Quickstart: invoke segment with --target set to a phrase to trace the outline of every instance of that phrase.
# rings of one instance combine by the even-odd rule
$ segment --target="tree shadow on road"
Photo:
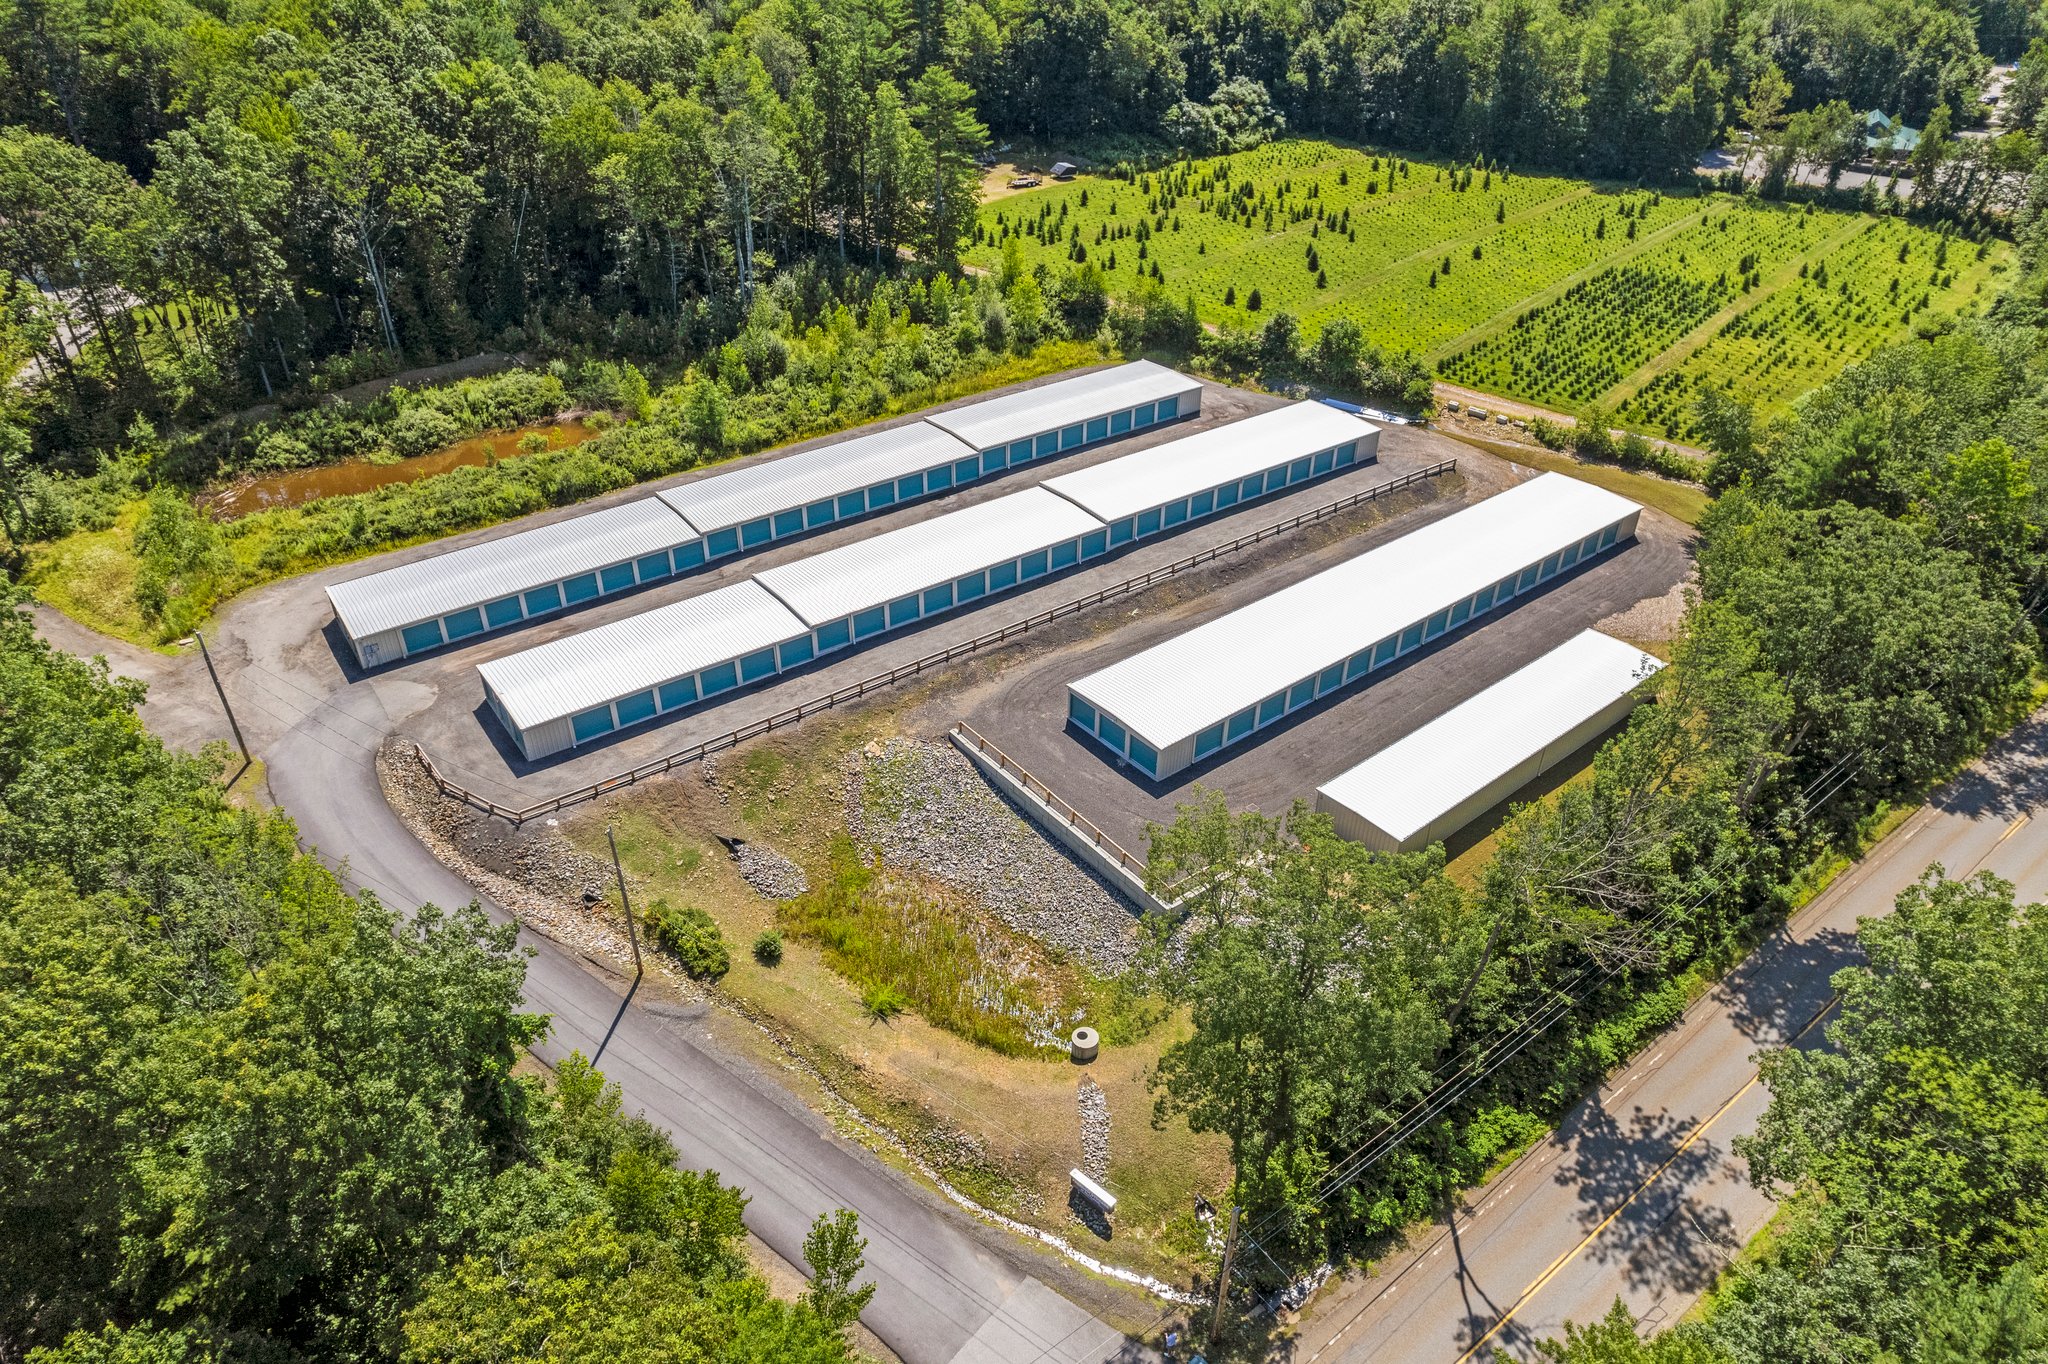
[[[1928,803],[1939,811],[1974,819],[2012,819],[2035,810],[2048,801],[2048,711],[2029,717],[1993,746],[1982,759],[1934,794]]]
[[[1724,1010],[1737,1032],[1762,1048],[1783,1046],[1806,1026],[1832,995],[1831,979],[1839,971],[1864,960],[1854,932],[1849,928],[1829,927],[1799,939],[1780,929],[1728,975],[1711,997],[1711,1006]]]
[[[1583,1232],[1592,1233],[1641,1189],[1641,1193],[1584,1252],[1596,1263],[1620,1266],[1624,1280],[1631,1288],[1660,1287],[1692,1293],[1707,1288],[1741,1241],[1728,1212],[1687,1194],[1715,1178],[1744,1180],[1746,1169],[1713,1131],[1679,1151],[1694,1122],[1638,1108],[1621,1119],[1595,1104],[1587,1104],[1571,1123],[1569,1155],[1553,1167],[1552,1181],[1577,1193],[1580,1203],[1576,1216]],[[1648,1188],[1643,1182],[1662,1168]]]

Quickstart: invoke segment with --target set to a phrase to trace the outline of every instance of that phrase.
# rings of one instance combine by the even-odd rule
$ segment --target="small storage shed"
[[[1330,816],[1338,834],[1385,853],[1410,851],[1443,840],[1556,763],[1627,717],[1639,700],[1638,684],[1664,666],[1657,658],[1597,631],[1588,630],[1453,708],[1317,789],[1315,807]]]
[[[818,653],[828,652],[1018,586],[1106,552],[1107,530],[1098,519],[1041,487],[1033,487],[763,571],[755,579],[814,631]]]
[[[1546,473],[1069,684],[1069,722],[1149,777],[1166,778],[1339,689],[1633,537],[1641,508],[1623,497],[1564,475]]]
[[[1043,485],[1108,524],[1112,549],[1340,470],[1376,460],[1379,429],[1358,418],[1317,402],[1299,402],[1195,433],[1086,468],[1047,479]]]
[[[810,629],[754,580],[747,580],[478,665],[488,703],[528,759],[535,761],[774,674],[811,657]]]

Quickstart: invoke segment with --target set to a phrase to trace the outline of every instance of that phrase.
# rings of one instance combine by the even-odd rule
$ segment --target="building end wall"
[[[389,630],[361,637],[350,636],[350,643],[359,666],[366,671],[401,662],[406,656],[399,630]]]

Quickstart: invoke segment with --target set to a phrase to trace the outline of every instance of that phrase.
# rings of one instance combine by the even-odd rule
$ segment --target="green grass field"
[[[1005,197],[983,208],[970,263],[990,268],[1015,239],[1029,263],[1094,261],[1118,291],[1154,278],[1175,296],[1191,296],[1204,323],[1255,326],[1278,309],[1294,313],[1311,333],[1335,317],[1354,319],[1379,346],[1420,353],[1456,383],[1568,411],[1615,409],[1628,426],[1684,439],[1697,391],[1718,384],[1772,412],[1936,311],[1967,312],[1982,306],[2011,252],[2002,241],[1981,246],[1901,221],[1721,195],[1620,189],[1567,179],[1414,162],[1314,141],[1287,141],[1232,156],[1179,164],[1129,182],[1086,178]]]

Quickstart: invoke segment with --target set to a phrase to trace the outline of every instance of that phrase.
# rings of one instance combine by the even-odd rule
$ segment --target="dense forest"
[[[2038,35],[2038,15],[2008,0],[1972,7],[1940,0],[1603,0],[1325,0],[1244,7],[1074,0],[1029,5],[975,0],[772,0],[756,5],[565,1],[517,6],[447,4],[5,0],[0,28],[0,364],[35,370],[33,392],[8,395],[5,461],[89,471],[139,416],[191,425],[252,402],[494,347],[674,360],[705,356],[741,331],[763,281],[815,261],[835,297],[863,309],[876,272],[947,269],[973,217],[981,152],[1009,139],[1137,157],[1230,147],[1284,128],[1639,181],[1671,179],[1732,128],[1817,138],[1847,111],[1875,107],[1957,128],[1972,120],[1989,58],[2019,56]],[[2014,106],[2034,117],[2048,48],[2030,52]]]
[[[710,1176],[677,1170],[667,1135],[621,1113],[618,1089],[573,1057],[545,1084],[514,1072],[545,1021],[518,1011],[524,961],[505,928],[472,907],[400,917],[299,851],[288,819],[225,800],[216,759],[168,753],[137,721],[138,686],[47,648],[12,595],[0,607],[0,1357],[56,1364],[139,1361],[597,1358],[834,1364],[853,1358],[841,1334],[873,1289],[854,1290],[860,1242],[844,1219],[822,1219],[810,1246],[820,1273],[800,1302],[777,1301],[744,1259],[743,1198]]]

